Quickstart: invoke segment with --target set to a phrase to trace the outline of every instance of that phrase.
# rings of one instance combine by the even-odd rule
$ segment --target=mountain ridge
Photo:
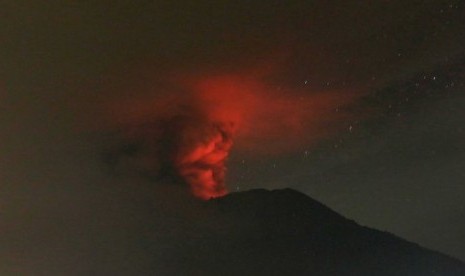
[[[223,234],[217,236],[211,233],[203,240],[199,256],[208,256],[205,260],[199,257],[187,267],[188,271],[202,271],[202,275],[211,275],[219,273],[226,275],[237,275],[245,272],[259,275],[389,275],[465,275],[465,263],[441,253],[427,249],[389,233],[362,226],[330,209],[323,204],[293,189],[271,190],[258,189],[230,194],[204,202],[205,206],[216,213],[216,219],[239,222],[224,226]]]

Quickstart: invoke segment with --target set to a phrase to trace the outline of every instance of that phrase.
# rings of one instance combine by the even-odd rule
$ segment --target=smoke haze
[[[227,191],[225,180],[227,159],[232,149],[254,156],[270,156],[292,152],[304,145],[308,147],[340,129],[352,115],[343,108],[354,102],[363,93],[348,91],[316,91],[306,95],[296,89],[289,91],[265,80],[269,75],[251,73],[252,69],[243,72],[231,74],[180,77],[161,87],[170,87],[163,91],[148,91],[144,98],[115,102],[107,105],[110,124],[118,128],[127,141],[122,143],[135,145],[138,151],[120,152],[123,159],[125,155],[132,155],[141,168],[147,172],[155,175],[168,174],[187,183],[195,196],[204,199],[224,195]]]

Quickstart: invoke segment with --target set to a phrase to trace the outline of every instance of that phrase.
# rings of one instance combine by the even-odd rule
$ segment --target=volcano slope
[[[465,265],[458,260],[424,248],[390,234],[359,225],[355,222],[345,218],[320,203],[301,193],[290,189],[269,191],[265,190],[254,190],[232,194],[207,201],[204,206],[209,212],[209,226],[199,233],[182,246],[183,250],[172,260],[174,265],[165,267],[167,274],[207,275],[359,275],[465,275]]]

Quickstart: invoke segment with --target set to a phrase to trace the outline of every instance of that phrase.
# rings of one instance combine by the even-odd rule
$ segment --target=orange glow
[[[221,196],[226,194],[226,190],[224,181],[225,171],[226,170],[225,163],[232,145],[232,133],[220,125],[216,124],[202,126],[213,132],[206,134],[199,140],[184,139],[180,148],[185,149],[177,152],[177,156],[174,159],[174,164],[180,176],[189,184],[194,195],[200,198],[205,199]],[[186,130],[183,138],[189,135]],[[198,131],[195,129],[191,129],[187,131]]]
[[[170,147],[166,157],[171,165],[190,187],[193,194],[198,198],[205,199],[221,196],[227,193],[225,182],[226,164],[234,140],[234,149],[250,155],[273,155],[291,152],[320,140],[336,129],[344,115],[335,111],[337,107],[350,103],[358,95],[344,91],[328,91],[316,92],[281,89],[266,82],[264,76],[251,74],[237,73],[177,78],[174,82],[179,88],[177,93],[170,91],[147,94],[146,98],[120,102],[113,106],[113,114],[119,114],[118,121],[124,125],[131,124],[139,124],[149,121],[163,121],[170,130],[166,138]],[[156,141],[160,137],[145,137]],[[150,134],[156,136],[164,130]]]
[[[230,124],[234,135],[235,149],[255,155],[271,155],[289,152],[303,146],[308,146],[326,136],[337,129],[337,125],[347,114],[337,112],[336,108],[350,103],[358,95],[350,91],[330,91],[314,92],[290,90],[274,87],[268,84],[259,77],[237,75],[231,75],[210,76],[196,79],[189,89],[194,92],[201,108],[206,114],[209,121],[226,123]]]

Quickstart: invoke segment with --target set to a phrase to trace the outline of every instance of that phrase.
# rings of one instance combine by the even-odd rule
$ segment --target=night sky
[[[61,256],[74,246],[64,233],[80,236],[73,229],[106,214],[112,207],[125,213],[126,206],[113,198],[150,198],[155,202],[160,230],[167,220],[183,229],[194,219],[187,207],[194,197],[185,194],[197,184],[189,179],[178,180],[196,168],[186,168],[183,158],[192,151],[191,142],[202,144],[215,135],[207,124],[212,120],[236,124],[225,130],[224,123],[214,126],[233,143],[226,163],[225,188],[231,192],[259,188],[273,189],[289,187],[303,192],[345,216],[365,225],[390,232],[421,245],[465,260],[465,9],[463,1],[137,1],[6,1],[0,1],[0,245],[0,264],[6,272],[12,267],[22,267],[24,274],[46,250],[59,264]],[[214,170],[221,176],[224,167]],[[174,223],[172,213],[179,217]],[[127,223],[140,223],[129,219]]]

